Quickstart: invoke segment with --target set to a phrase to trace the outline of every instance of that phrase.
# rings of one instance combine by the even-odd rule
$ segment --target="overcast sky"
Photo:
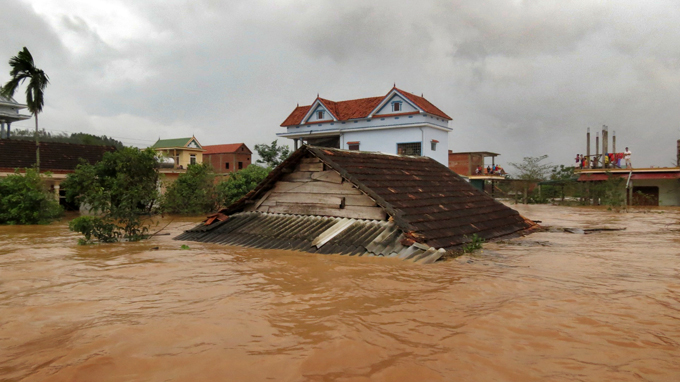
[[[111,136],[129,145],[145,147],[159,139],[195,135],[203,145],[242,142],[250,146],[274,140],[285,129],[279,126],[297,104],[309,105],[318,95],[335,101],[384,95],[393,86],[424,96],[453,118],[448,148],[457,151],[492,151],[500,153],[500,164],[521,161],[524,156],[548,155],[550,163],[571,165],[576,153],[584,153],[586,128],[599,132],[603,124],[616,131],[618,151],[629,145],[635,166],[669,166],[673,163],[680,132],[680,2],[660,0],[573,1],[471,0],[466,1],[264,0],[141,0],[4,0],[0,14],[0,83],[9,80],[8,60],[26,45],[38,65],[51,77],[39,126],[54,132],[83,132]],[[33,120],[15,123],[12,127],[33,128]],[[15,99],[24,102],[23,87]]]

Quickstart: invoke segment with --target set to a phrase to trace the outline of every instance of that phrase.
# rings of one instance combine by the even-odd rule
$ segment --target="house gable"
[[[187,142],[188,143],[184,146],[188,148],[202,149],[201,145],[198,142],[195,137],[193,137]]]
[[[302,124],[322,122],[328,122],[337,120],[337,118],[327,105],[322,102],[318,97],[310,107],[307,113],[302,120]]]
[[[393,90],[378,106],[370,115],[373,117],[379,117],[384,115],[421,113],[423,110],[419,108],[412,102],[395,91]]]

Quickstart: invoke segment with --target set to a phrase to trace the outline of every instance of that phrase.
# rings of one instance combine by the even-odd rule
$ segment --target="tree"
[[[576,167],[572,166],[567,166],[561,165],[559,166],[554,166],[551,171],[550,179],[556,186],[560,187],[560,193],[561,201],[564,202],[565,194],[565,186],[575,184],[577,178],[574,173]]]
[[[150,214],[158,198],[159,164],[154,151],[149,148],[143,150],[127,147],[117,151],[105,153],[101,161],[93,165],[84,162],[78,165],[74,173],[69,174],[62,186],[66,191],[67,201],[85,204],[96,217],[79,217],[70,223],[70,229],[85,234],[88,243],[89,241],[88,232],[103,232],[100,236],[94,234],[100,242],[117,241],[120,237],[133,241],[145,238],[149,228],[142,223],[142,216]]]
[[[255,165],[250,165],[247,168],[234,173],[226,180],[218,184],[217,189],[221,206],[227,206],[238,200],[252,190],[267,177],[271,169]]]
[[[27,168],[24,176],[15,169],[15,173],[4,178],[0,178],[0,224],[46,224],[58,218],[62,212],[62,208],[55,199],[53,194],[47,188],[39,173],[35,169]]]
[[[263,164],[269,167],[273,168],[277,166],[287,158],[291,154],[290,150],[288,146],[277,146],[277,140],[274,140],[270,145],[264,144],[256,144],[254,147],[261,159],[257,159],[257,163]]]
[[[179,175],[178,179],[171,184],[167,189],[162,201],[162,209],[167,212],[188,215],[196,215],[216,210],[218,202],[215,181],[216,175],[210,163],[206,163],[189,165],[186,172]]]
[[[527,205],[528,195],[528,191],[530,184],[539,182],[546,179],[548,173],[552,167],[550,164],[541,164],[542,161],[548,158],[548,155],[544,155],[537,157],[524,157],[522,163],[509,163],[518,170],[518,175],[513,175],[512,179],[517,179],[522,181],[523,189],[523,203]]]
[[[11,98],[19,85],[27,79],[29,80],[26,90],[26,102],[28,110],[34,115],[35,121],[36,161],[36,166],[39,173],[40,165],[39,141],[38,132],[38,114],[42,111],[44,103],[44,91],[50,80],[43,70],[37,68],[34,63],[32,55],[25,46],[18,54],[10,59],[9,64],[12,68],[10,72],[11,79],[3,86],[0,92],[3,96]]]

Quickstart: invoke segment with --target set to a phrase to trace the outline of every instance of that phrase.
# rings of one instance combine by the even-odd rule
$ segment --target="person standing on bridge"
[[[630,151],[628,147],[625,148],[624,156],[626,167],[626,169],[632,169],[631,158],[632,153]]]

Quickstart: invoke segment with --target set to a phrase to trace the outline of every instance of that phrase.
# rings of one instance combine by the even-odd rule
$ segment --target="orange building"
[[[203,150],[207,150],[203,154],[203,159],[205,163],[210,163],[218,174],[226,174],[238,171],[247,167],[251,164],[252,152],[244,143],[235,143],[231,144],[227,144],[203,146]]]

